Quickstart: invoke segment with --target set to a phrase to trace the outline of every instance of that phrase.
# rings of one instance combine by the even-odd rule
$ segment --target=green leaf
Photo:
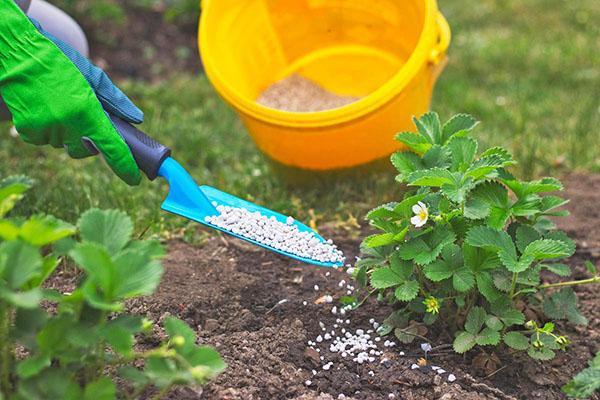
[[[410,218],[413,214],[412,207],[420,201],[421,201],[425,198],[425,194],[417,194],[419,195],[408,196],[394,207],[394,213],[402,216],[406,218]]]
[[[105,377],[100,377],[99,379],[86,385],[84,391],[83,400],[112,400],[116,399],[116,386],[109,378]]]
[[[466,243],[472,246],[485,248],[490,250],[497,251],[498,256],[503,265],[512,272],[521,272],[528,268],[534,258],[528,256],[521,259],[517,258],[516,250],[511,238],[505,231],[498,231],[485,226],[476,226],[467,232]]]
[[[372,272],[370,281],[373,288],[378,289],[383,289],[401,284],[404,280],[396,273],[390,268],[379,268]]]
[[[13,291],[0,287],[0,298],[11,304],[16,307],[28,309],[32,309],[37,307],[42,299],[42,293],[39,288],[35,288],[25,292]]]
[[[18,342],[31,351],[37,347],[36,337],[38,333],[46,323],[48,317],[46,311],[39,308],[28,309],[20,308],[16,310],[15,315],[12,335]]]
[[[549,271],[559,276],[566,277],[571,275],[572,273],[571,268],[569,265],[563,264],[541,264],[540,267]]]
[[[76,228],[70,224],[50,216],[36,216],[28,220],[20,227],[19,236],[25,241],[35,246],[42,247],[67,237],[71,236],[76,233]]]
[[[186,353],[195,347],[196,335],[194,331],[184,322],[176,318],[172,317],[168,317],[164,323],[164,327],[166,332],[172,340],[176,336],[180,336],[184,338],[184,344],[180,348],[182,351],[182,353]]]
[[[502,293],[495,288],[491,275],[487,272],[479,272],[476,276],[477,287],[480,293],[485,297],[488,302],[492,303],[502,296]]]
[[[529,349],[529,340],[526,336],[521,333],[517,332],[509,332],[505,334],[503,339],[506,345],[514,349],[523,351]]]
[[[107,250],[100,243],[84,242],[79,244],[69,253],[73,259],[89,276],[91,280],[100,286],[107,295],[112,295],[115,287],[118,283],[118,277],[116,267],[111,258]]]
[[[420,134],[428,140],[432,144],[437,144],[442,145],[442,130],[440,120],[438,114],[434,112],[429,112],[422,115],[420,119],[413,117],[413,121],[417,128]]]
[[[458,114],[454,116],[443,125],[442,132],[442,143],[446,143],[450,139],[456,134],[458,133],[471,131],[478,123],[472,116],[465,114]]]
[[[434,261],[441,252],[444,247],[455,240],[455,234],[444,226],[436,226],[432,231],[422,236],[399,245],[398,254],[403,260],[413,260],[420,265],[426,265]]]
[[[372,220],[386,218],[395,218],[399,217],[398,213],[394,212],[394,208],[399,203],[388,203],[377,207],[368,212],[366,216],[366,220]]]
[[[414,186],[419,186],[440,187],[445,184],[454,185],[456,180],[453,174],[449,171],[445,169],[439,168],[430,168],[432,169],[422,170],[416,171],[410,174],[407,179],[409,185]]]
[[[397,339],[401,342],[407,344],[412,343],[416,339],[419,334],[419,324],[414,323],[410,323],[408,326],[394,329],[394,334]]]
[[[557,179],[553,178],[542,178],[542,179],[529,182],[525,182],[514,180],[506,180],[505,183],[517,196],[518,198],[522,198],[532,194],[562,190],[563,186],[561,182]]]
[[[192,366],[207,366],[211,371],[207,375],[207,380],[215,376],[225,370],[227,366],[217,351],[209,346],[200,346],[196,347],[184,357]]]
[[[413,299],[417,296],[419,289],[419,283],[416,281],[406,281],[397,287],[395,291],[395,296],[398,300],[403,301],[409,301]]]
[[[540,328],[540,331],[546,333],[546,334],[550,334],[554,331],[555,325],[555,324],[551,322],[548,322],[544,324],[542,328]]]
[[[438,282],[450,278],[454,272],[448,267],[447,263],[442,260],[436,260],[430,264],[425,266],[424,269],[425,276],[430,280],[434,282]]]
[[[402,143],[415,153],[419,154],[423,154],[429,150],[432,146],[426,138],[420,135],[416,134],[412,132],[404,132],[396,135],[396,139]]]
[[[462,137],[454,137],[448,142],[447,147],[449,148],[451,156],[451,171],[459,171],[463,172],[466,171],[472,162],[477,152],[477,143],[474,138]]]
[[[5,241],[9,241],[17,239],[19,232],[19,227],[14,224],[10,221],[6,220],[0,220],[0,239]]]
[[[553,319],[565,319],[574,324],[581,325],[587,325],[588,321],[579,311],[577,307],[577,298],[571,287],[566,287],[554,293],[544,299],[543,304],[543,311],[546,316]]]
[[[493,147],[487,149],[481,154],[480,158],[493,157],[491,156],[497,157],[502,160],[503,167],[511,165],[515,163],[511,154],[505,148],[499,147]],[[505,173],[502,175],[506,175],[506,171]]]
[[[451,277],[454,272],[464,266],[461,248],[454,244],[450,243],[444,247],[441,252],[441,260],[436,260],[431,264],[426,266],[424,269],[426,276],[429,274],[433,281],[439,281]]]
[[[397,152],[391,155],[391,161],[394,166],[398,171],[400,175],[402,181],[409,175],[413,172],[424,168],[420,157],[414,153],[408,151],[406,152]]]
[[[453,348],[456,353],[462,354],[474,347],[476,343],[476,336],[471,333],[463,331],[458,334],[453,343]]]
[[[441,191],[447,198],[453,202],[458,204],[462,204],[466,199],[469,193],[475,186],[474,181],[470,178],[465,179],[461,180],[459,176],[455,176],[455,181],[450,184],[443,184],[441,187]]]
[[[20,181],[11,181],[4,179],[0,188],[0,218],[5,216],[14,206],[22,197],[23,193],[27,191],[31,186],[30,182]]]
[[[27,285],[29,287],[38,287],[42,285],[50,276],[55,271],[59,264],[59,259],[54,256],[55,255],[50,254],[43,259],[41,268],[38,274],[29,281]]]
[[[528,245],[536,240],[540,239],[541,235],[536,229],[531,226],[527,225],[520,225],[516,230],[516,243],[517,247],[522,254]]]
[[[576,245],[574,241],[563,231],[555,230],[550,232],[546,233],[544,239],[548,239],[555,240],[562,242],[566,247],[567,251],[570,256],[574,254],[576,249]]]
[[[487,312],[481,307],[477,306],[472,308],[467,316],[465,324],[465,330],[475,335],[478,334],[485,322],[487,317]]]
[[[507,327],[514,325],[521,325],[525,322],[525,318],[523,313],[516,309],[512,308],[508,308],[496,314]]]
[[[453,285],[454,289],[460,292],[465,292],[474,287],[475,283],[475,278],[472,272],[466,267],[462,267],[454,271],[452,278],[453,280]]]
[[[118,375],[129,382],[136,388],[141,388],[146,386],[149,382],[148,377],[141,371],[136,368],[128,366],[124,366],[118,370]]]
[[[396,251],[390,258],[390,267],[397,275],[401,277],[402,280],[407,280],[412,276],[414,269],[414,264],[410,261],[402,260]]]
[[[451,156],[450,151],[445,147],[436,144],[432,146],[428,151],[423,154],[422,159],[424,169],[430,169],[435,168],[448,169],[451,164],[450,158]]]
[[[126,356],[133,354],[133,347],[135,343],[134,337],[132,333],[128,330],[121,326],[113,324],[110,324],[100,330],[100,334],[110,345],[115,352],[120,354]]]
[[[504,326],[501,320],[497,317],[489,314],[485,322],[486,326],[493,330],[498,331],[500,331],[503,327]]]
[[[562,391],[569,396],[581,399],[591,397],[596,391],[600,391],[600,351],[595,356],[589,363],[589,367],[580,372],[568,383],[562,387]]]
[[[163,273],[163,269],[159,261],[154,259],[154,249],[149,247],[148,249],[138,248],[128,248],[117,255],[114,259],[114,265],[116,269],[117,280],[115,283],[114,295],[123,299],[152,294],[158,286]],[[149,242],[144,242],[151,246]]]
[[[571,255],[568,244],[561,241],[549,239],[539,239],[528,244],[523,253],[524,256],[529,256],[536,260],[550,259],[567,257]]]
[[[82,400],[82,391],[77,382],[72,379],[71,372],[64,368],[47,368],[39,374],[28,379],[19,381],[15,399],[33,399],[37,400],[46,399],[75,400]]]
[[[13,289],[19,289],[37,273],[42,265],[42,258],[37,248],[20,240],[12,241],[0,243],[0,255],[4,255],[0,260],[0,275],[3,275],[9,287]]]
[[[487,178],[492,178],[498,176],[498,169],[514,164],[512,157],[505,149],[497,147],[486,150],[465,172],[465,176],[471,177],[475,180],[479,180]]]
[[[592,262],[588,261],[586,261],[585,264],[586,269],[590,275],[596,276],[598,273],[598,272],[595,266]],[[569,271],[570,273],[570,269],[569,267]]]
[[[51,362],[50,357],[46,354],[39,354],[41,355],[31,356],[23,360],[18,363],[16,371],[18,376],[23,379],[26,379],[34,376],[41,372],[44,369],[50,366]]]
[[[499,331],[489,328],[485,328],[476,336],[476,343],[481,346],[490,345],[497,345],[500,341],[501,337]]]
[[[385,325],[392,328],[399,328],[397,327],[403,328],[407,327],[409,323],[409,314],[404,310],[397,310],[393,312],[384,320],[382,326]],[[380,332],[379,328],[377,332],[380,336],[384,336],[385,334]],[[388,333],[392,331],[390,330]]]
[[[485,249],[472,246],[466,243],[464,243],[462,247],[462,251],[464,259],[464,265],[470,268],[473,272],[477,273],[481,271],[490,270],[495,268],[500,265],[500,261],[496,253]]]
[[[476,219],[487,218],[486,224],[494,229],[499,230],[503,228],[510,216],[511,210],[509,205],[507,189],[502,185],[496,182],[486,182],[477,186],[471,193],[465,205],[465,216],[472,219]]]
[[[534,260],[532,256],[525,254],[519,259],[513,257],[504,251],[500,251],[498,254],[500,259],[502,263],[509,271],[518,273],[523,272],[529,268]]]
[[[469,230],[466,237],[465,242],[471,246],[484,248],[500,252],[501,251],[510,257],[516,260],[516,250],[511,238],[505,231],[498,231],[485,226],[476,226]]]
[[[560,211],[550,212],[559,207],[566,205],[569,201],[557,196],[545,196],[541,198],[539,206],[539,211],[545,215],[560,216],[568,216],[568,211]]]
[[[512,205],[511,210],[512,215],[516,216],[527,217],[533,216],[539,214],[540,204],[541,200],[536,196],[529,197],[521,198]]]
[[[78,225],[82,240],[99,244],[105,246],[109,253],[113,254],[124,248],[131,238],[133,230],[133,225],[130,218],[124,212],[116,210],[108,210],[90,209],[83,214],[79,220]]]
[[[555,352],[551,350],[546,347],[540,348],[542,349],[537,349],[532,346],[530,346],[528,351],[528,355],[532,358],[541,361],[547,361],[553,359],[555,356]]]
[[[378,234],[372,235],[364,239],[363,245],[367,247],[372,248],[384,246],[394,243],[394,239],[395,235],[394,233],[384,233],[382,234]]]
[[[34,185],[35,181],[31,178],[25,175],[11,175],[1,180],[0,181],[0,190],[16,184],[25,187],[25,189],[30,188]]]
[[[511,287],[512,274],[507,270],[500,270],[492,272],[492,276],[493,282],[495,287],[500,290],[507,293],[510,291]]]

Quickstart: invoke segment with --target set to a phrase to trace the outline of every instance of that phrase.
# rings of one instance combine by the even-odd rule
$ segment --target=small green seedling
[[[363,258],[357,262],[354,276],[362,286],[371,288],[380,300],[394,305],[396,309],[380,328],[380,334],[395,333],[399,340],[409,342],[427,332],[426,325],[442,323],[455,335],[453,346],[456,352],[463,353],[477,346],[496,346],[502,343],[515,350],[526,351],[534,359],[545,360],[553,358],[557,350],[564,350],[569,343],[568,338],[556,333],[553,319],[584,325],[588,322],[577,310],[577,298],[571,287],[575,285],[600,282],[596,268],[588,262],[590,279],[543,284],[541,273],[545,271],[563,277],[571,275],[570,267],[560,261],[574,254],[575,244],[564,232],[557,230],[550,217],[566,216],[568,212],[558,209],[568,202],[552,193],[564,189],[558,179],[546,178],[533,181],[521,181],[507,170],[516,162],[507,150],[497,146],[479,152],[478,143],[470,134],[477,124],[473,116],[458,114],[442,125],[437,114],[430,112],[415,120],[417,133],[406,132],[396,135],[409,151],[395,153],[390,159],[399,172],[396,180],[409,188],[402,201],[383,205],[369,212],[366,219],[380,232],[366,238],[362,244]]]
[[[133,226],[128,216],[122,212],[92,209],[82,215],[76,227],[49,216],[34,216],[26,220],[5,218],[32,184],[26,178],[11,178],[0,182],[0,399],[95,399],[138,398],[142,393],[155,391],[161,397],[177,384],[203,384],[223,370],[225,365],[216,351],[209,347],[196,345],[196,334],[186,324],[174,318],[166,319],[164,326],[168,339],[156,348],[140,351],[136,345],[136,337],[152,330],[154,324],[143,317],[124,313],[124,302],[135,297],[152,294],[158,285],[163,271],[160,262],[164,250],[157,241],[132,240]],[[61,262],[76,263],[81,273],[79,283],[72,293],[61,293],[43,286]],[[113,379],[120,376],[122,384],[117,387]],[[16,348],[25,356],[16,357]]]

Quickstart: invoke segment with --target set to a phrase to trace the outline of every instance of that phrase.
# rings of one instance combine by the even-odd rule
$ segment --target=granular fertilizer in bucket
[[[257,99],[258,103],[267,107],[280,110],[294,112],[314,112],[328,110],[338,108],[360,100],[360,97],[344,96],[337,95],[328,91],[315,82],[296,74],[294,74],[269,86]]]

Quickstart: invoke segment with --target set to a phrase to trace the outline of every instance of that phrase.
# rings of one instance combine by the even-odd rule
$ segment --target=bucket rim
[[[298,128],[318,128],[348,123],[354,120],[359,119],[375,111],[394,99],[408,86],[424,65],[437,62],[432,59],[432,53],[439,57],[435,48],[439,36],[444,34],[443,30],[448,30],[445,34],[449,37],[449,30],[443,16],[440,12],[436,0],[425,0],[424,24],[415,47],[405,64],[391,77],[383,84],[373,92],[357,101],[339,108],[314,112],[293,112],[274,109],[260,104],[255,101],[241,95],[223,78],[211,57],[206,54],[210,52],[210,44],[205,15],[211,4],[216,3],[211,0],[203,0],[198,33],[198,39],[199,51],[203,61],[206,75],[220,96],[241,113],[267,123],[278,126]],[[440,23],[445,24],[440,29]]]

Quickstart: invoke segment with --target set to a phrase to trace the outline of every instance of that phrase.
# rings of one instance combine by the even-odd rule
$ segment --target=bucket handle
[[[448,63],[447,51],[451,41],[451,32],[450,27],[445,17],[439,11],[436,20],[438,31],[438,37],[437,42],[432,49],[429,58],[429,62],[433,70],[432,86],[435,83]]]
[[[443,61],[446,56],[446,53],[451,41],[451,32],[450,27],[446,19],[442,14],[438,12],[436,20],[438,31],[438,37],[437,42],[432,49],[429,58],[430,64],[436,65]]]

